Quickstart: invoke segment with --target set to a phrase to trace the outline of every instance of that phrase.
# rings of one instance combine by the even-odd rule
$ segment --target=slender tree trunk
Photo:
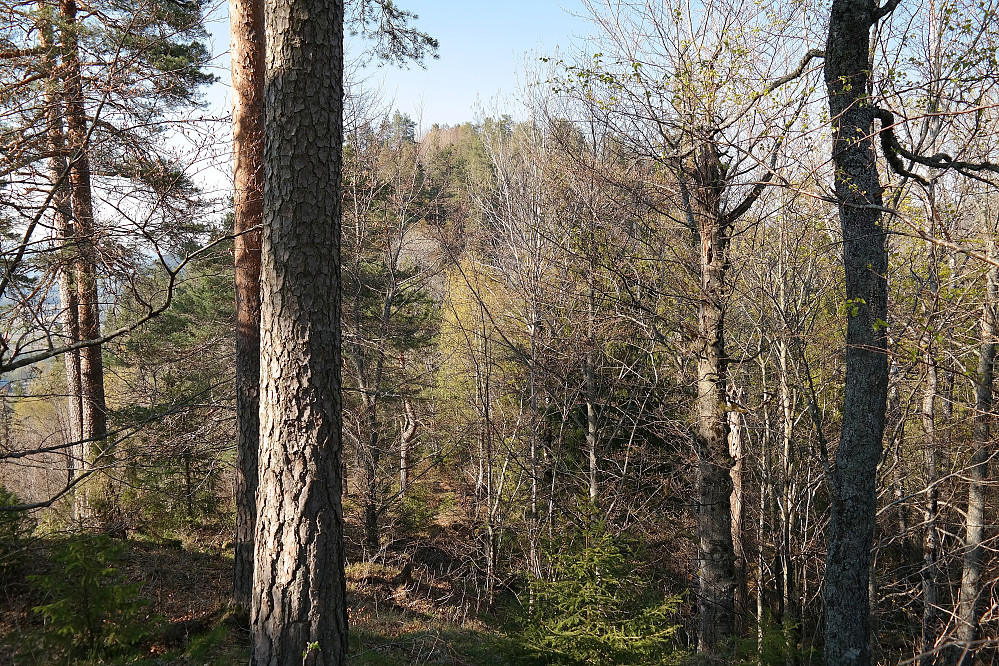
[[[416,437],[418,425],[412,405],[412,403],[408,398],[403,400],[404,406],[404,418],[403,427],[400,436],[400,495],[405,495],[410,485],[409,475],[410,465],[410,452],[416,441]]]
[[[759,467],[760,481],[759,504],[759,519],[757,527],[757,543],[756,566],[757,573],[756,588],[757,652],[762,655],[764,634],[764,610],[766,606],[766,591],[768,587],[766,576],[766,558],[764,545],[767,541],[767,533],[768,489],[774,487],[771,457],[771,414],[769,406],[772,394],[769,389],[767,368],[769,363],[762,356],[758,360],[760,372],[761,414],[763,425],[759,445]]]
[[[490,400],[489,377],[490,370],[489,347],[486,326],[487,321],[484,304],[480,300],[479,307],[478,328],[476,335],[478,344],[479,360],[475,363],[476,381],[476,400],[479,411],[479,429],[477,441],[478,447],[475,493],[478,500],[486,496],[487,508],[490,498],[487,494],[487,486],[488,478],[491,474],[489,456],[487,450],[490,415]]]
[[[779,553],[781,598],[779,619],[787,633],[792,633],[791,627],[797,623],[796,612],[797,608],[795,563],[792,551],[792,540],[797,526],[796,521],[798,507],[796,506],[797,492],[796,482],[797,468],[793,443],[793,399],[788,365],[789,345],[785,337],[779,344],[780,386],[781,393],[782,427],[781,468],[779,505],[780,517]],[[784,306],[788,305],[782,284],[781,299]]]
[[[411,400],[407,397],[403,397],[403,420],[400,432],[399,469],[400,498],[405,496],[410,484],[410,454],[416,442],[418,426]],[[404,353],[399,356],[400,368],[404,375],[406,370],[406,358]]]
[[[585,438],[588,463],[588,495],[591,506],[596,506],[599,495],[598,475],[599,471],[597,448],[598,439],[597,434],[597,422],[595,376],[592,353],[588,353],[584,368],[586,399],[585,403],[586,415],[586,434]]]
[[[364,507],[364,544],[372,552],[378,551],[380,540],[378,525],[379,511],[378,474],[380,459],[380,434],[378,426],[377,409],[377,397],[371,394],[364,396],[364,418],[366,422],[367,437],[362,439],[366,444],[362,453],[363,463],[364,489],[363,497]]]
[[[905,419],[902,413],[898,381],[890,379],[890,386],[888,394],[886,411],[896,425],[889,443],[892,459],[892,494],[895,507],[895,517],[896,529],[900,542],[901,554],[906,562],[910,559],[911,548],[908,535],[909,529],[909,521],[906,506],[904,499],[906,495],[906,476],[902,458],[902,445],[905,440]],[[890,370],[890,378],[899,375],[898,365],[892,362]]]
[[[940,444],[937,428],[936,404],[940,386],[938,367],[933,352],[933,346],[940,286],[936,245],[927,242],[928,281],[924,292],[927,296],[924,306],[927,330],[923,360],[926,367],[926,378],[921,407],[921,422],[923,434],[924,476],[922,565],[920,571],[923,607],[919,666],[931,666],[937,660],[934,651],[939,634],[938,604],[939,550],[939,535],[937,522],[939,492],[937,488]],[[927,194],[929,207],[932,214],[931,221],[937,221],[934,186],[930,185]]]
[[[339,666],[346,663],[348,646],[341,473],[342,437],[340,298],[340,252],[344,5],[341,0],[267,0],[265,5],[266,45],[264,203],[261,281],[261,386],[259,479],[252,607],[252,663],[256,666]]]
[[[734,568],[736,583],[734,603],[736,615],[736,625],[741,633],[744,629],[745,619],[748,615],[748,598],[747,561],[743,538],[744,532],[744,447],[741,411],[734,409],[728,412],[729,428],[729,452],[734,462],[730,474],[732,480],[731,507],[731,531],[733,544]],[[736,389],[735,394],[739,393]]]
[[[599,495],[598,431],[596,371],[595,366],[595,348],[596,344],[595,329],[595,294],[592,284],[595,268],[591,259],[589,269],[589,278],[591,282],[587,295],[587,351],[585,356],[583,369],[585,390],[586,428],[585,434],[586,452],[588,459],[588,496],[591,507],[596,507]]]
[[[89,150],[87,145],[88,127],[78,41],[79,24],[77,18],[78,7],[75,0],[62,0],[61,7],[63,25],[61,32],[63,58],[68,152],[75,157],[69,165],[69,185],[74,222],[74,232],[78,253],[75,272],[78,336],[82,341],[100,337],[100,311],[97,281],[97,243],[93,208]],[[79,350],[80,377],[81,435],[80,464],[83,469],[90,467],[100,468],[110,463],[111,452],[104,449],[107,430],[104,378],[101,344],[94,344]],[[85,490],[78,495],[76,511],[84,520],[90,515],[90,501]],[[103,488],[107,500],[111,501],[112,489]]]
[[[233,99],[233,135],[236,331],[236,466],[235,493],[236,521],[234,564],[233,603],[244,608],[250,608],[253,570],[253,546],[258,476],[260,364],[260,264],[261,226],[263,218],[264,80],[264,0],[229,0],[231,43],[230,53]]]
[[[534,577],[541,577],[540,559],[538,545],[539,520],[538,497],[538,429],[541,425],[538,410],[537,387],[537,342],[536,338],[539,323],[536,311],[532,304],[531,313],[531,320],[528,325],[530,340],[529,396],[531,415],[530,450],[530,472],[531,476],[530,497],[530,508],[528,532],[529,548],[529,570]],[[535,590],[532,584],[528,590],[528,600],[529,612],[533,613],[535,604]]]
[[[185,482],[185,495],[188,524],[193,525],[195,517],[194,496],[194,487],[192,469],[192,462],[190,453],[183,454]]]
[[[382,441],[378,415],[387,355],[385,350],[389,342],[389,330],[393,303],[397,292],[394,280],[394,274],[390,272],[391,278],[382,302],[377,343],[376,358],[370,380],[362,385],[364,397],[364,408],[367,432],[367,449],[363,452],[365,493],[364,506],[365,544],[372,551],[378,550],[380,542],[378,523],[381,509],[380,505],[381,501],[378,476],[381,457],[381,447]],[[359,379],[363,377],[363,367],[358,365]],[[362,350],[358,349],[357,354],[363,354]]]
[[[937,605],[938,551],[937,512],[938,492],[936,486],[939,466],[935,422],[935,406],[937,391],[937,368],[931,350],[927,349],[924,358],[927,368],[927,374],[921,412],[924,442],[925,481],[924,517],[923,565],[921,571],[921,580],[923,596],[923,609],[920,666],[931,666],[935,660],[934,649],[938,635],[937,616]]]
[[[987,272],[986,292],[980,323],[981,336],[978,371],[975,384],[976,406],[974,421],[974,446],[968,471],[969,485],[962,575],[956,613],[958,653],[954,662],[962,666],[972,664],[975,656],[974,642],[978,637],[981,607],[982,577],[984,566],[985,514],[990,453],[994,445],[991,438],[994,368],[996,353],[996,305],[999,301],[999,275],[994,267]],[[990,256],[995,256],[990,242]]]
[[[76,256],[71,195],[66,174],[68,166],[64,128],[65,111],[61,83],[57,70],[54,30],[49,22],[41,28],[42,45],[45,50],[45,65],[48,76],[46,91],[46,118],[48,145],[51,155],[49,162],[49,178],[56,191],[52,198],[54,225],[60,248],[58,279],[60,303],[60,323],[66,343],[71,344],[80,341],[77,294],[74,279]],[[69,468],[68,475],[70,481],[74,478],[80,465],[83,427],[82,418],[80,362],[80,349],[64,353],[68,426],[66,435],[69,443],[74,443],[68,451]]]
[[[864,0],[833,0],[825,57],[825,78],[833,127],[833,157],[836,193],[843,238],[847,317],[845,390],[841,437],[830,482],[831,501],[826,574],[826,634],[825,653],[827,666],[867,666],[871,663],[869,586],[876,503],[876,472],[881,453],[886,411],[888,368],[886,351],[887,285],[885,277],[888,257],[885,231],[881,222],[882,194],[873,139],[875,112],[869,97],[869,34],[876,20],[874,3]]]
[[[696,437],[698,452],[700,575],[700,633],[698,651],[712,655],[734,633],[734,595],[736,586],[731,525],[732,459],[729,453],[726,397],[727,361],[724,345],[725,280],[728,263],[729,228],[721,213],[722,172],[717,146],[706,142],[696,153],[694,180],[696,184],[692,204],[699,234],[701,286],[697,348],[698,393],[696,403]]]

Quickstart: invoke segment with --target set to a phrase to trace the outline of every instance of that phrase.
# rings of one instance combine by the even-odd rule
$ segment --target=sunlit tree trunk
[[[411,465],[410,454],[416,442],[418,424],[411,402],[408,398],[403,400],[404,413],[403,424],[400,435],[400,458],[399,473],[400,495],[405,495],[410,486],[410,478],[409,474]]]
[[[744,504],[745,500],[744,475],[745,447],[743,437],[742,413],[737,409],[728,412],[729,426],[729,452],[734,462],[730,474],[732,480],[731,507],[731,531],[733,544],[734,564],[736,583],[734,604],[736,613],[736,625],[743,625],[748,613],[748,587],[747,572],[748,568],[744,540]],[[741,631],[745,626],[736,626]]]
[[[588,464],[587,474],[588,484],[588,496],[591,506],[596,506],[599,498],[599,487],[598,432],[597,393],[595,359],[596,355],[593,347],[596,343],[594,335],[594,291],[591,285],[588,291],[587,302],[587,327],[588,331],[587,350],[583,365],[583,372],[585,403],[585,441]]]
[[[340,0],[265,0],[266,40],[264,207],[261,278],[261,386],[259,479],[252,606],[252,663],[256,666],[339,666],[346,663],[348,646],[341,470],[342,434],[340,298],[340,249],[344,6]]]
[[[264,0],[229,0],[231,45],[230,50],[233,102],[233,149],[236,323],[236,469],[235,496],[236,518],[233,601],[238,606],[249,609],[252,585],[259,435],[260,340],[260,252],[263,205],[264,73]]]
[[[48,150],[52,153],[48,163],[50,183],[56,190],[52,198],[54,225],[60,249],[58,277],[61,328],[66,343],[71,344],[80,341],[77,296],[75,281],[75,267],[76,251],[74,235],[73,214],[67,171],[66,141],[64,127],[65,110],[61,82],[57,72],[56,45],[53,25],[46,22],[41,26],[41,44],[45,52],[44,59],[47,76],[45,106]],[[66,376],[67,440],[73,444],[67,452],[69,481],[74,478],[80,465],[83,432],[81,395],[80,350],[73,350],[63,355]]]
[[[77,254],[75,277],[78,334],[80,341],[100,338],[100,309],[97,279],[97,241],[93,205],[88,139],[88,129],[78,36],[80,25],[77,18],[78,8],[76,0],[62,0],[61,8],[62,27],[61,31],[68,151],[72,158],[69,167],[69,185]],[[105,449],[107,426],[102,348],[99,343],[82,348],[79,352],[80,378],[81,438],[80,462],[83,469],[90,467],[99,468],[110,463],[111,452]],[[78,495],[76,511],[86,521],[90,511],[86,488]]]
[[[936,362],[929,347],[924,356],[927,374],[922,404],[921,417],[924,439],[925,493],[923,511],[923,563],[921,571],[921,578],[923,602],[922,639],[920,661],[921,666],[931,666],[935,660],[934,649],[938,634],[937,615],[938,542],[937,513],[938,494],[937,481],[939,463],[938,456],[935,410],[938,379]]]

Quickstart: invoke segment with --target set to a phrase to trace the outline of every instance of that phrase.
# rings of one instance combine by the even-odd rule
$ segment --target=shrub
[[[758,620],[756,636],[738,641],[739,666],[782,666],[786,664],[809,663],[820,660],[816,650],[802,646],[800,642],[800,626],[796,623],[786,619],[782,622],[776,622],[770,614],[766,614]]]
[[[591,666],[673,664],[679,659],[672,637],[678,627],[672,621],[680,600],[666,595],[635,571],[628,548],[617,543],[603,524],[596,523],[575,539],[576,545],[551,555],[551,578],[532,580],[533,608],[523,618],[518,635],[520,645],[534,657],[531,661],[569,666],[584,665]]]
[[[22,559],[24,546],[24,539],[32,531],[34,522],[25,512],[0,509],[0,581],[7,579],[13,571],[17,570]],[[17,495],[0,485],[0,507],[10,507],[20,505],[21,501]]]
[[[52,559],[60,566],[52,573],[28,577],[51,601],[32,610],[45,617],[44,639],[48,647],[70,659],[98,660],[128,653],[149,632],[144,622],[146,602],[138,597],[138,585],[126,583],[121,573],[113,565],[119,559],[121,548],[106,536],[69,540],[58,548]]]

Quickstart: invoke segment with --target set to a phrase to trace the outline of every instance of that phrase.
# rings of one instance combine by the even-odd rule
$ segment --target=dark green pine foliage
[[[232,361],[234,353],[232,335],[234,299],[229,254],[221,251],[184,269],[174,289],[172,307],[125,339],[107,346],[108,370],[114,377],[109,389],[112,425],[126,437],[119,448],[126,480],[121,507],[130,526],[162,535],[195,524],[212,525],[229,515],[221,508],[229,501],[225,489],[231,464],[232,392],[234,379]],[[160,301],[168,287],[160,271],[151,268],[123,304],[115,325],[142,315],[141,301]]]
[[[128,207],[130,220],[142,228],[147,239],[158,245],[165,236],[175,243],[193,219],[198,219],[197,190],[190,178],[192,160],[167,144],[180,122],[191,122],[190,110],[202,104],[201,91],[217,78],[207,71],[212,55],[206,43],[208,36],[202,19],[208,3],[201,0],[153,0],[141,3],[111,0],[80,25],[81,62],[102,63],[86,67],[84,74],[88,112],[96,122],[88,147],[95,174],[106,179],[110,186],[109,197]],[[185,135],[196,147],[201,134],[194,124]],[[141,208],[154,209],[157,214],[139,218]]]
[[[88,125],[93,124],[87,147],[96,178],[126,178],[144,183],[155,194],[192,192],[191,182],[182,176],[184,165],[164,143],[180,121],[189,122],[192,117],[179,114],[201,103],[201,91],[217,78],[206,71],[212,57],[202,16],[208,5],[202,0],[151,0],[139,3],[116,0],[100,0],[79,14],[77,23],[64,24],[57,2],[19,3],[9,8],[9,20],[0,29],[0,89],[0,178],[46,157],[47,141],[43,103],[46,89],[59,84],[53,81],[63,75],[62,63],[72,55],[62,51],[68,29],[76,32]],[[42,31],[49,35],[48,46],[40,42]]]

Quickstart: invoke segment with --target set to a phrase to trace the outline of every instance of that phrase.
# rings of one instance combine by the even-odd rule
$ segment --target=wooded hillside
[[[201,1],[0,2],[0,549],[0,663],[350,664],[993,664],[999,660],[999,581],[994,380],[999,300],[999,64],[999,24],[992,0],[833,0],[832,6],[731,0],[588,3],[594,32],[584,51],[538,60],[521,94],[524,110],[502,109],[466,124],[420,126],[344,65],[343,32],[364,36],[369,58],[433,68],[434,28],[388,0],[231,0],[233,118],[205,119],[203,92],[214,81]],[[234,178],[219,198],[199,175],[218,153],[233,161]]]

